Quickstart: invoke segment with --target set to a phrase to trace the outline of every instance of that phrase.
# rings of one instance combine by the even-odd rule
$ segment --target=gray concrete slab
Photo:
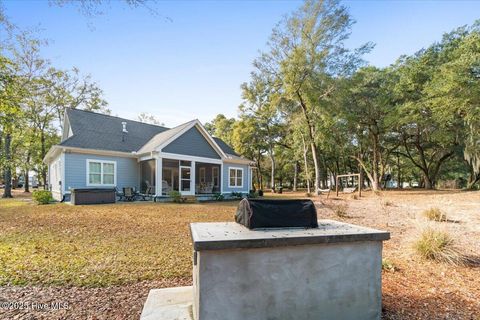
[[[190,226],[194,250],[198,251],[205,250],[219,250],[245,248],[260,248],[331,243],[361,241],[381,241],[390,239],[390,233],[388,232],[325,219],[326,220],[319,220],[319,227],[310,229],[298,228],[266,229],[262,229],[250,230],[242,225],[234,222],[206,223],[192,223]]]
[[[192,308],[193,302],[193,286],[188,286],[186,287],[178,287],[158,289],[152,289],[149,293],[140,318],[142,320],[193,320],[193,312]]]

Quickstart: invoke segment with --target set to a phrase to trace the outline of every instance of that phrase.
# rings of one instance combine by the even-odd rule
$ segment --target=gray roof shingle
[[[122,118],[78,109],[67,109],[66,114],[72,130],[73,135],[63,141],[58,145],[63,146],[90,149],[105,150],[131,153],[138,151],[153,138],[160,133],[165,132],[165,134],[172,129],[160,126]],[[216,142],[225,153],[237,155],[232,148],[220,139],[214,138]],[[127,122],[126,126],[128,133],[124,134],[123,129],[122,122]]]

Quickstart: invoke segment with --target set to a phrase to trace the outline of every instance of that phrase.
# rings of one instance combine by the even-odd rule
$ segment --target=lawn
[[[150,202],[122,203],[113,205],[75,206],[66,204],[36,205],[30,201],[2,200],[0,211],[0,285],[38,285],[99,286],[118,285],[162,278],[183,278],[191,276],[191,243],[188,223],[196,221],[214,221],[231,220],[236,203],[232,202],[209,204],[155,204]]]
[[[36,205],[27,197],[18,192],[13,200],[0,199],[0,301],[67,300],[70,305],[70,309],[36,314],[38,318],[59,319],[67,317],[105,319],[137,319],[150,288],[191,284],[191,246],[189,223],[199,221],[231,221],[238,202],[223,202],[199,204],[164,204],[144,202],[86,206],[73,206],[66,204]],[[338,198],[322,196],[314,199],[320,218],[334,219],[390,231],[393,238],[384,245],[383,304],[385,319],[431,319],[435,318],[480,319],[480,270],[478,262],[480,249],[480,217],[478,209],[480,192],[442,192],[404,191],[400,192],[386,192],[380,195],[367,193],[359,201],[347,194]],[[456,244],[471,261],[468,265],[458,266],[424,260],[414,252],[413,244],[424,224],[437,227],[452,234]],[[447,214],[448,222],[428,222],[421,212],[437,206]],[[276,197],[302,197],[301,193],[287,193]],[[7,319],[25,311],[10,311],[5,312]],[[339,217],[338,211],[344,211]]]

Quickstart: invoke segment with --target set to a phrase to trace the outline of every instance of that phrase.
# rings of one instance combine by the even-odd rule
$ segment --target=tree
[[[230,145],[232,144],[232,133],[233,127],[235,123],[235,119],[233,118],[227,119],[223,114],[219,114],[209,123],[205,123],[205,127],[208,132],[214,136],[221,139],[225,142]]]
[[[323,1],[306,1],[302,7],[283,21],[274,29],[269,42],[270,51],[264,54],[255,62],[255,66],[263,72],[271,75],[276,81],[282,96],[291,102],[285,110],[290,116],[299,113],[303,116],[307,130],[306,138],[311,150],[315,172],[315,191],[319,193],[321,177],[326,175],[321,172],[321,165],[319,157],[320,151],[315,138],[317,133],[317,124],[320,123],[321,115],[329,104],[336,88],[334,79],[350,74],[361,62],[360,55],[370,49],[368,45],[352,52],[345,48],[344,41],[348,38],[353,21],[348,14],[346,7],[340,5],[338,1],[332,0]]]
[[[242,115],[240,119],[235,122],[232,134],[232,145],[237,152],[245,157],[254,161],[256,165],[255,176],[256,174],[256,184],[260,189],[264,189],[263,176],[263,165],[262,163],[263,155],[266,151],[266,146],[263,134],[258,125],[258,122],[253,117],[246,115]]]
[[[20,106],[22,99],[23,91],[18,78],[15,64],[11,61],[0,55],[0,125],[1,137],[3,137],[3,150],[1,159],[1,165],[4,171],[4,180],[5,186],[2,198],[12,198],[11,187],[12,171],[14,168],[11,149],[12,137],[14,130],[19,128],[19,120],[22,119],[22,110]]]
[[[353,75],[348,86],[346,100],[343,104],[344,116],[348,123],[348,130],[354,134],[354,138],[357,144],[357,154],[353,156],[367,175],[373,190],[377,190],[381,188],[381,180],[384,174],[388,158],[399,146],[398,139],[398,135],[391,131],[393,121],[392,116],[394,109],[394,103],[390,97],[390,93],[392,86],[392,78],[388,69],[383,70],[373,67],[367,67],[361,69]],[[367,160],[363,157],[366,152]]]
[[[162,126],[164,126],[164,123],[163,123],[154,115],[147,113],[143,112],[138,115],[138,119],[140,122],[157,125]]]
[[[281,144],[286,145],[281,141],[285,134],[285,127],[282,121],[279,110],[277,106],[278,100],[275,95],[274,89],[272,88],[270,79],[266,78],[264,74],[258,74],[252,73],[252,77],[251,82],[242,84],[242,96],[244,103],[239,108],[241,115],[245,115],[251,118],[256,122],[258,131],[262,136],[266,150],[269,156],[271,163],[270,185],[273,191],[275,191],[275,172],[276,168],[275,153],[275,146]]]
[[[471,188],[480,181],[480,55],[480,19],[473,26],[459,28],[445,35],[442,42],[442,49],[445,61],[433,76],[431,82],[426,91],[431,101],[432,109],[441,116],[445,122],[456,122],[460,118],[465,128],[465,133],[462,141],[464,157],[470,172],[468,179],[467,188]]]
[[[424,186],[429,189],[434,188],[443,164],[457,153],[465,142],[465,137],[468,120],[478,119],[478,114],[475,110],[475,104],[465,104],[466,101],[473,101],[470,97],[465,101],[465,95],[455,93],[456,91],[463,92],[474,89],[467,94],[475,98],[475,79],[474,73],[471,65],[468,75],[455,78],[452,73],[447,71],[462,62],[458,54],[458,49],[467,37],[468,33],[463,27],[445,35],[442,40],[410,57],[402,57],[395,67],[399,76],[395,91],[399,105],[397,128],[401,134],[403,149],[402,154],[409,159],[422,173]],[[459,80],[463,78],[474,82],[469,85]],[[460,68],[461,75],[465,70]],[[479,41],[473,41],[474,45]]]

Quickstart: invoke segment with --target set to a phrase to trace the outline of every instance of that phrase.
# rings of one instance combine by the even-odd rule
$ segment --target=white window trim
[[[228,167],[228,182],[229,188],[243,188],[244,176],[244,168],[238,167]],[[231,176],[230,174],[232,169],[237,170],[241,170],[242,184],[239,186],[236,185],[232,186],[231,183]],[[235,175],[235,185],[237,182],[237,175]]]
[[[115,161],[106,160],[94,159],[87,159],[86,162],[86,185],[89,186],[109,186],[113,187],[116,186],[117,182],[117,162]],[[93,162],[94,163],[101,163],[101,169],[100,173],[101,177],[101,182],[103,182],[103,165],[104,163],[113,164],[114,166],[114,183],[112,184],[102,184],[104,183],[97,184],[93,184],[89,182],[89,176],[90,172],[89,168],[90,168],[89,164]]]

